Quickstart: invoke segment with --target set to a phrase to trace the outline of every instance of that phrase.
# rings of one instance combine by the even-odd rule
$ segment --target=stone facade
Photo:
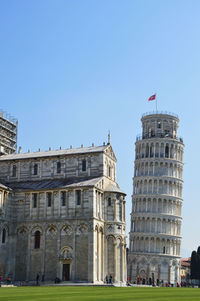
[[[177,133],[179,118],[174,115],[162,113],[146,114],[142,118],[142,123],[143,131],[142,136],[137,136],[136,146],[135,169],[133,183],[132,208],[131,218],[130,241],[129,253],[128,274],[131,280],[137,282],[139,278],[144,283],[152,283],[158,280],[174,284],[180,281],[180,255],[181,233],[181,225],[182,191],[183,151],[184,147],[182,138],[177,137]]]
[[[126,277],[126,243],[125,220],[125,194],[120,190],[116,180],[116,159],[110,143],[104,146],[62,150],[30,153],[32,152],[4,155],[0,156],[0,206],[0,273],[4,278],[8,275],[14,280],[31,281],[35,280],[37,273],[44,276],[46,281],[52,281],[57,277],[66,281],[78,281],[96,283],[103,283],[106,275],[111,274],[115,283],[125,283]]]

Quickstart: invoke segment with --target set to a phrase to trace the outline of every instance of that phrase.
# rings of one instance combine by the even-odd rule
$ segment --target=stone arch
[[[68,224],[64,224],[61,229],[61,235],[70,235],[74,232],[73,231],[72,227]]]
[[[138,260],[138,263],[144,266],[148,263],[148,261],[146,257],[145,256],[141,256]]]
[[[77,225],[76,229],[76,233],[79,234],[86,234],[88,231],[88,225],[86,223],[82,223],[78,225]]]
[[[55,236],[57,233],[57,229],[56,225],[52,224],[48,225],[46,228],[46,232],[47,236]]]
[[[104,231],[103,226],[100,226],[99,228],[99,232],[104,233]]]
[[[5,228],[8,234],[9,231],[9,228],[7,224],[5,223],[3,223],[0,229],[1,229],[1,231]]]
[[[17,234],[20,235],[27,235],[29,231],[29,229],[24,225],[22,225],[18,227],[17,230]]]
[[[70,246],[65,246],[60,249],[59,259],[62,260],[72,260],[73,254],[73,248]]]
[[[38,224],[34,225],[31,227],[31,233],[33,236],[36,231],[40,231],[41,235],[43,234],[43,230],[41,226]]]

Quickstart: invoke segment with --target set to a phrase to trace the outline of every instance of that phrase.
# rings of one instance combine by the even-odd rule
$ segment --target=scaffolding
[[[18,123],[17,119],[0,109],[0,155],[3,155],[16,153],[17,145],[17,131]]]

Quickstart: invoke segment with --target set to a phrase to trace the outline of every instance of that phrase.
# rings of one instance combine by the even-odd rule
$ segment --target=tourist
[[[6,280],[8,285],[11,284],[11,279],[8,275]]]
[[[108,276],[107,274],[105,278],[106,284],[110,283],[109,282]]]
[[[40,277],[39,272],[36,277],[36,285],[39,285],[39,281]]]

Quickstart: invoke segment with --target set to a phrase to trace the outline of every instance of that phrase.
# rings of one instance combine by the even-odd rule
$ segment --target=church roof
[[[120,193],[126,195],[119,187],[120,186],[117,186],[113,184],[110,183],[105,189],[106,192],[113,192]]]
[[[5,155],[0,156],[0,161],[15,160],[26,159],[35,158],[39,158],[55,156],[69,155],[73,155],[88,153],[94,153],[103,152],[110,146],[108,145],[104,145],[102,146],[96,146],[76,148],[64,149],[45,151],[32,152],[22,153],[13,154]]]
[[[0,189],[8,190],[12,190],[10,188],[5,185],[1,183],[0,184]]]
[[[40,190],[57,189],[61,189],[78,187],[95,186],[102,177],[98,177],[98,178],[87,179],[83,179],[82,181],[79,179],[61,179],[45,180],[35,181],[15,182],[10,182],[9,185],[13,190],[20,191],[36,191]]]

